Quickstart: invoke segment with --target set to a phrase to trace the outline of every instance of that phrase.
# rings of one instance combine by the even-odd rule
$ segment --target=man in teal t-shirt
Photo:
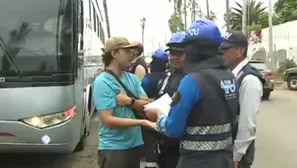
[[[136,119],[132,110],[129,106],[117,106],[116,97],[118,93],[118,88],[121,88],[116,79],[110,74],[106,72],[102,72],[95,80],[93,85],[94,87],[94,97],[96,109],[100,111],[108,109],[113,109],[113,116],[123,118],[127,118]],[[98,150],[122,150],[131,148],[139,146],[143,144],[142,136],[140,127],[138,126],[124,128],[110,128],[106,127],[103,123],[100,123],[100,129],[99,134],[100,140]],[[139,80],[136,76],[130,73],[124,71],[120,79],[127,87],[137,97],[146,96],[146,95],[142,88]]]
[[[121,81],[129,91],[133,93],[138,99],[134,99],[129,97],[125,94],[121,85],[113,75],[106,71],[101,73],[95,80],[93,84],[93,95],[95,106],[99,113],[101,121],[99,134],[98,161],[100,168],[140,168],[140,153],[139,148],[143,143],[142,135],[140,126],[151,128],[155,128],[156,124],[147,120],[136,119],[133,110],[141,110],[142,106],[148,103],[148,98],[141,86],[141,83],[135,75],[124,71],[129,64],[133,56],[130,50],[131,48],[136,47],[129,43],[127,39],[123,37],[112,37],[106,41],[103,58],[107,70],[115,74]]]

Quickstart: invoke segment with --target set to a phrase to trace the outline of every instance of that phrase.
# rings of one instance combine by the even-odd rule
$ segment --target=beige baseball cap
[[[104,52],[109,52],[113,50],[124,48],[134,48],[138,47],[138,44],[132,44],[127,40],[128,39],[122,36],[113,36],[115,37],[111,37],[108,39],[107,40],[105,44]]]

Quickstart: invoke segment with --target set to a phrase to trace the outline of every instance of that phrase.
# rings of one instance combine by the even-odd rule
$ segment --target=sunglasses
[[[247,49],[240,47],[220,47],[219,50],[221,54],[223,54],[229,50],[230,49],[234,49],[238,50],[243,53],[243,51],[244,53],[246,49],[247,51]]]
[[[220,46],[219,51],[223,52],[228,50],[229,49],[231,48],[225,47],[221,47]]]

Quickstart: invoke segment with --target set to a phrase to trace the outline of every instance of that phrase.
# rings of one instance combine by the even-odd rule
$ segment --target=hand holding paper
[[[154,115],[156,116],[161,114],[161,113],[165,115],[169,115],[168,114],[170,110],[170,105],[172,101],[171,97],[167,94],[165,94],[158,99],[153,102],[150,103],[144,106],[145,107],[144,109],[146,113],[149,113],[146,115]]]

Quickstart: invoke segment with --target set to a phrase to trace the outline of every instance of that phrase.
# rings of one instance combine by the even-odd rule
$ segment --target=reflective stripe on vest
[[[141,161],[140,164],[140,168],[158,168],[159,167],[158,163],[154,162],[145,162]]]
[[[218,134],[227,132],[231,131],[231,124],[229,123],[221,125],[207,126],[203,126],[187,127],[186,129],[186,133],[192,135],[201,135],[214,134]]]
[[[232,137],[229,138],[225,140],[217,141],[191,141],[185,140],[181,141],[182,150],[183,149],[195,151],[210,151],[221,150],[225,149],[230,145],[232,144]]]
[[[230,135],[231,136],[224,140],[212,141],[197,141],[183,140],[181,141],[181,145],[182,149],[197,151],[207,151],[222,150],[232,144],[232,136]],[[186,130],[186,134],[193,136],[198,135],[208,135],[221,134],[231,132],[231,124],[229,123],[225,123],[227,124],[208,126],[203,126],[187,127]]]

